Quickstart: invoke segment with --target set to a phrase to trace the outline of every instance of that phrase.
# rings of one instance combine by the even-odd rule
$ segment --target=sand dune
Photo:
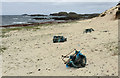
[[[117,7],[116,9],[111,9],[107,11],[105,16],[101,17],[102,16],[98,17],[92,19],[63,24],[45,26],[35,30],[24,30],[24,29],[19,31],[15,30],[5,34],[10,36],[2,39],[3,44],[7,47],[7,48],[2,55],[3,59],[2,69],[2,75],[5,76],[108,76],[106,75],[113,76],[117,76],[118,74],[118,57],[116,54],[118,50],[118,20],[114,20],[115,12],[117,11]],[[66,68],[65,65],[61,59],[61,55],[64,55],[70,52],[70,51],[75,48],[82,51],[81,52],[87,57],[87,63],[86,67],[77,69],[73,68]],[[52,39],[54,35],[62,35],[68,38],[68,41],[63,43],[57,43],[53,44]],[[84,33],[83,35],[83,31],[87,28],[92,28],[96,31],[94,31],[90,33]]]

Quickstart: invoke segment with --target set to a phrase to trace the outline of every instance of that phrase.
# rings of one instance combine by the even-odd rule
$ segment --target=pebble
[[[32,74],[34,72],[30,72],[27,74]]]
[[[92,50],[91,48],[91,52],[95,52]]]
[[[38,69],[39,72],[41,69]]]
[[[106,71],[109,72],[109,70]]]
[[[96,39],[98,38],[94,38],[92,39]]]
[[[50,71],[50,68],[46,68],[46,70]]]
[[[98,49],[95,49],[95,51],[98,51]]]
[[[91,73],[90,71],[89,73]]]
[[[91,64],[94,64],[94,62],[91,62]]]
[[[112,75],[114,75],[113,72]]]
[[[22,41],[22,39],[19,40]]]

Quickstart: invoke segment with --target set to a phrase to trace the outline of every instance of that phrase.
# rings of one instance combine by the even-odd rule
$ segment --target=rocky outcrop
[[[60,13],[55,13],[49,15],[51,16],[67,16],[69,14],[66,12],[58,12]]]
[[[60,17],[62,18],[55,17],[51,19],[60,20],[75,20],[84,19],[88,19],[99,16],[99,14],[78,14],[74,12],[68,12],[70,13],[64,12],[61,12],[57,13],[49,14],[52,16],[66,16],[64,17]]]
[[[22,16],[27,16],[29,14],[22,14]]]
[[[36,20],[42,20],[47,19],[49,18],[32,18]]]
[[[31,15],[28,16],[46,16],[48,15],[38,14],[35,14]]]

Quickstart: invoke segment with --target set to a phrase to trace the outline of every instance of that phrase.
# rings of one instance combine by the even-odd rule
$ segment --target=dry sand
[[[2,68],[2,75],[5,76],[108,76],[106,75],[113,76],[117,76],[118,74],[118,56],[114,54],[117,52],[118,42],[118,20],[114,20],[113,18],[116,10],[113,10],[109,15],[108,11],[106,16],[102,17],[97,17],[92,19],[63,24],[52,25],[40,27],[40,29],[32,30],[21,30],[19,31],[15,30],[5,34],[10,36],[8,37],[2,38],[2,42],[7,49],[2,54],[3,59]],[[87,63],[86,67],[77,69],[73,68],[66,68],[65,65],[61,59],[61,55],[64,55],[68,53],[75,48],[82,51],[81,52],[87,57]],[[53,43],[52,40],[54,35],[62,35],[66,37],[67,37],[68,41],[63,43]],[[91,33],[87,33],[83,34],[83,31],[87,28],[93,28],[95,31]]]

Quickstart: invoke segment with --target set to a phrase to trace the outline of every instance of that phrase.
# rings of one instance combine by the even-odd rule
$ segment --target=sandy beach
[[[115,7],[105,12],[106,15],[103,17],[97,17],[92,19],[68,23],[58,24],[53,24],[45,26],[39,27],[39,26],[35,29],[25,30],[27,29],[18,30],[14,30],[4,34],[5,35],[7,35],[7,37],[3,37],[2,40],[2,45],[7,48],[6,49],[2,54],[2,61],[3,59],[2,66],[2,75],[5,76],[109,76],[118,76],[118,54],[117,56],[118,48],[118,20],[115,20],[115,14],[117,10]],[[66,68],[66,67],[64,63],[61,59],[61,55],[65,55],[74,49],[74,48],[81,51],[87,58],[87,65],[83,68],[77,68],[79,69],[73,68]],[[53,43],[52,39],[54,35],[60,35],[65,37],[69,40],[63,43]],[[94,31],[90,33],[83,33],[86,28],[92,28],[96,31]]]

